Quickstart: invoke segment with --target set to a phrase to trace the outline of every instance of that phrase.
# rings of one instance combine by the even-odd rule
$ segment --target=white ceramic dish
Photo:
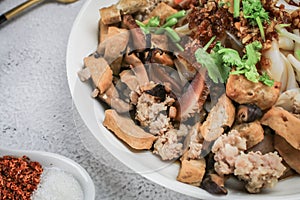
[[[77,72],[83,67],[83,58],[95,51],[98,43],[98,30],[99,8],[110,5],[117,2],[117,0],[108,1],[88,0],[82,8],[75,21],[70,35],[67,53],[67,69],[68,81],[74,103],[83,120],[96,140],[101,144],[113,155],[119,160],[134,171],[158,184],[175,191],[194,197],[204,199],[248,199],[253,198],[258,199],[300,199],[300,179],[299,177],[281,181],[276,187],[271,190],[265,190],[262,194],[251,195],[246,193],[240,189],[241,187],[237,182],[231,181],[228,183],[229,193],[227,196],[214,196],[199,188],[176,181],[176,177],[178,172],[179,167],[178,163],[162,162],[159,158],[148,151],[136,152],[131,151],[127,146],[118,139],[102,125],[104,118],[104,109],[98,101],[91,98],[92,87],[87,83],[83,83],[78,79]]]
[[[84,196],[84,200],[94,200],[95,198],[95,189],[94,184],[92,180],[89,175],[84,168],[83,168],[78,164],[72,160],[63,156],[56,154],[47,152],[37,151],[27,151],[7,149],[0,147],[0,156],[8,155],[18,157],[25,155],[30,158],[31,161],[36,161],[40,163],[44,168],[55,168],[60,169],[74,176],[74,177],[79,183],[83,191]]]

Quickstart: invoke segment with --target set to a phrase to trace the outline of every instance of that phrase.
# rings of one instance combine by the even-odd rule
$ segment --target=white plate
[[[91,97],[92,87],[87,83],[83,83],[78,79],[77,72],[83,67],[83,58],[95,51],[98,43],[98,31],[99,9],[104,6],[108,6],[116,2],[116,0],[109,1],[93,0],[88,0],[81,10],[75,21],[70,35],[67,53],[67,72],[69,85],[74,103],[83,120],[96,140],[101,144],[113,155],[119,160],[134,171],[158,184],[170,189],[193,197],[205,199],[249,199],[255,197],[255,199],[300,199],[300,179],[299,177],[282,181],[272,190],[265,190],[264,193],[253,195],[248,194],[243,191],[239,190],[240,186],[232,182],[228,184],[230,188],[228,196],[214,196],[199,188],[176,181],[176,177],[178,172],[179,167],[178,163],[174,163],[162,162],[159,158],[148,151],[136,152],[131,151],[125,144],[120,141],[101,124],[104,119],[104,110],[100,103]]]

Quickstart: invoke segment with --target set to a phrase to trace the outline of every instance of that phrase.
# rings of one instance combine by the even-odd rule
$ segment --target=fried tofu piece
[[[96,58],[93,55],[85,58],[84,59],[84,64],[89,70],[94,84],[99,90],[100,94],[104,93],[107,89],[111,86],[113,77],[112,74],[113,74],[111,69],[110,67],[104,58]]]
[[[131,14],[135,13],[139,11],[143,8],[147,6],[148,3],[147,0],[120,0],[117,5],[117,9],[121,10],[123,14]]]
[[[186,156],[183,156],[181,161],[181,165],[177,178],[178,181],[190,184],[197,186],[200,186],[205,173],[206,166],[206,162],[204,158],[197,160],[190,159],[186,159]]]
[[[288,143],[296,149],[300,150],[300,119],[296,117],[296,116],[281,108],[277,107],[274,107],[268,111],[263,117],[261,120],[261,124],[268,126],[272,129],[279,135],[285,139]]]
[[[250,148],[261,142],[264,138],[264,131],[259,121],[253,121],[255,122],[248,123],[244,123],[237,125],[236,125],[232,128],[236,130],[239,132],[240,136],[246,139],[247,147],[248,150]]]
[[[296,149],[289,144],[284,138],[278,135],[275,135],[274,142],[275,149],[276,149],[287,164],[299,174],[300,174],[300,150]]]
[[[151,17],[158,16],[160,19],[162,24],[163,23],[164,23],[167,17],[171,16],[171,15],[176,13],[178,11],[175,9],[163,2],[161,2],[161,3],[157,5],[157,6],[149,15],[149,20]]]
[[[131,118],[122,116],[118,114],[115,110],[111,109],[109,109],[105,111],[105,118],[103,122],[103,125],[114,133],[116,136],[127,144],[134,149],[141,150],[145,149],[149,149],[153,146],[153,142],[158,138],[153,135],[144,131],[142,128],[135,124],[133,120]]]
[[[116,5],[110,5],[112,6],[102,8],[99,10],[102,21],[105,25],[114,24],[120,22],[121,22],[121,15],[120,10],[118,10]]]
[[[279,96],[280,92],[280,84],[279,82],[275,82],[274,86],[270,87],[260,82],[256,83],[249,81],[245,76],[241,75],[230,75],[227,82],[226,87],[226,93],[229,98],[236,102],[240,104],[254,104],[256,105],[263,110],[265,110],[272,107],[276,102]]]
[[[230,99],[225,95],[227,94],[223,94],[219,99],[217,103],[212,109],[209,113],[207,118],[205,122],[202,125],[200,129],[203,137],[206,141],[212,141],[217,139],[224,132],[224,128],[229,127],[231,127],[234,121],[235,117],[235,108],[233,104]]]

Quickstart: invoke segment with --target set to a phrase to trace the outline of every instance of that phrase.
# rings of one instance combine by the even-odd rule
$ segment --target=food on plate
[[[299,133],[300,127],[300,119],[295,116],[287,111],[281,108],[278,107],[274,107],[268,111],[263,117],[261,120],[261,123],[268,126],[273,129],[276,133],[286,139],[286,141],[292,145],[296,149],[300,150],[300,131]]]
[[[110,109],[105,111],[105,118],[103,122],[104,126],[115,133],[119,138],[125,142],[130,146],[135,149],[149,149],[152,147],[153,143],[156,139],[156,137],[151,134],[146,132],[141,128],[139,126],[135,125],[133,121],[127,117],[120,116],[115,110],[110,110]]]
[[[300,21],[298,5],[293,1],[286,2],[273,0],[269,1],[249,0],[121,0],[116,4],[100,9],[99,30],[99,43],[96,51],[84,59],[84,68],[77,73],[83,82],[91,78],[94,89],[91,95],[106,103],[109,107],[105,112],[104,126],[112,132],[129,147],[139,150],[150,150],[164,161],[180,161],[180,167],[176,180],[202,188],[213,194],[228,194],[228,189],[224,186],[227,180],[234,177],[245,184],[245,190],[250,193],[258,193],[267,188],[274,187],[279,180],[299,174],[300,138],[300,108],[299,88],[300,60]]]

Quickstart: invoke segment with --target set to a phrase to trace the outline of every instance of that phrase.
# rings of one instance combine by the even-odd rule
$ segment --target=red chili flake
[[[18,158],[10,156],[0,157],[0,200],[30,200],[31,196],[33,192],[37,187],[40,181],[40,178],[43,171],[42,166],[37,162],[33,162],[26,156]]]

